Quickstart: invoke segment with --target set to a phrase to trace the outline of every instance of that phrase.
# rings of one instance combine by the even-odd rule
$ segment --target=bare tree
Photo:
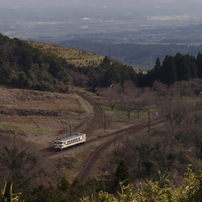
[[[168,85],[164,84],[157,80],[155,81],[154,81],[153,85],[153,89],[157,94],[157,95],[161,97],[162,96],[166,97],[168,93]]]
[[[123,89],[123,93],[122,97],[123,101],[123,104],[128,116],[128,118],[130,118],[131,112],[134,110],[136,110],[136,105],[135,100],[136,100],[138,95],[140,92],[141,91],[137,88],[136,88],[135,84],[134,84],[131,82],[125,82],[123,86],[124,87]]]
[[[130,118],[131,112],[135,110],[137,110],[138,116],[138,120],[139,118],[139,114],[140,110],[142,110],[145,105],[152,102],[154,98],[154,94],[152,90],[150,88],[142,89],[137,88],[134,83],[133,83],[129,81],[127,82],[125,82],[123,86],[123,94],[122,92],[123,100],[123,104],[126,111],[128,115],[128,118]]]
[[[166,100],[164,101],[159,105],[162,113],[166,116],[166,118],[170,121],[171,125],[178,125],[180,126],[182,122],[188,113],[190,108],[190,104],[185,101],[181,99],[177,99],[176,101],[170,100]]]
[[[120,95],[120,86],[118,85],[114,85],[116,86],[106,88],[106,90],[104,92],[104,96],[108,103],[111,108],[111,111],[113,111],[114,107],[119,103]]]
[[[169,94],[172,94],[170,95],[176,96],[180,96],[182,98],[184,95],[185,97],[190,94],[191,89],[189,87],[189,82],[185,81],[178,81],[180,82],[176,82],[170,86],[169,91],[169,92],[173,92]]]
[[[151,88],[145,88],[143,92],[140,95],[138,101],[137,99],[137,104],[138,118],[139,120],[139,111],[143,109],[143,107],[145,107],[147,105],[151,105],[151,103],[153,103],[156,97],[154,92],[153,92]]]
[[[202,89],[202,80],[200,79],[192,79],[188,81],[182,81],[176,82],[170,86],[169,90],[169,94],[175,96],[180,96],[182,98],[184,96],[186,97],[188,95],[199,94]]]

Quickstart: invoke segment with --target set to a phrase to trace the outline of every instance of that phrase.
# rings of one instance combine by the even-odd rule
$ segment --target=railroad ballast
[[[86,134],[82,133],[78,133],[72,136],[69,136],[56,141],[55,141],[54,145],[55,149],[58,149],[63,150],[65,148],[69,147],[83,143],[87,142],[86,141]]]

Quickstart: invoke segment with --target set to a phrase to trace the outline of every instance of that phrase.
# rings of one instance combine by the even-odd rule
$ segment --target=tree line
[[[131,81],[138,87],[142,87],[151,86],[155,80],[159,80],[162,83],[169,85],[177,81],[188,80],[192,78],[202,78],[202,54],[199,52],[196,58],[187,54],[185,56],[178,53],[174,56],[167,55],[161,64],[160,59],[157,57],[154,68],[150,70],[145,75],[141,72],[137,74],[132,66],[125,65],[119,62],[111,60],[106,56],[100,65],[95,67],[91,66],[81,66],[77,68],[73,65],[68,63],[64,58],[59,57],[53,53],[49,52],[43,53],[40,49],[31,47],[27,42],[20,40],[16,38],[12,39],[4,35],[0,34],[0,84],[6,85],[19,88],[27,88],[39,90],[58,91],[67,92],[69,84],[82,87],[87,87],[94,92],[96,87],[106,87],[118,83],[122,84],[127,81]]]
[[[185,55],[178,53],[173,57],[173,56],[166,55],[161,65],[159,57],[156,61],[154,68],[149,71],[148,71],[146,75],[142,74],[143,73],[138,74],[138,86],[143,87],[148,86],[152,86],[152,85],[155,80],[159,80],[162,83],[170,85],[178,81],[186,80],[187,81],[192,78],[201,78],[202,76],[202,54],[199,52],[196,58],[187,54]]]
[[[56,90],[64,92],[68,90],[68,85],[71,84],[77,86],[88,87],[93,90],[97,87],[104,87],[109,86],[114,83],[122,83],[127,80],[130,80],[137,84],[137,75],[133,68],[111,60],[107,57],[105,57],[102,63],[96,67],[90,66],[84,66],[77,68],[73,65],[68,63],[64,58],[59,57],[53,53],[49,52],[43,53],[40,49],[31,47],[26,41],[20,40],[16,38],[12,39],[4,35],[0,34],[0,84],[6,85],[19,88],[26,88],[39,90],[43,90],[54,91]]]
[[[64,59],[56,57],[55,55],[50,53],[44,55],[38,48],[32,48],[27,42],[17,39],[18,38],[11,39],[6,36],[0,35],[0,84],[6,85],[19,88],[27,88],[41,90],[51,90],[59,88],[60,90],[65,91],[69,80],[68,71],[67,73],[66,69],[71,69],[71,67]]]

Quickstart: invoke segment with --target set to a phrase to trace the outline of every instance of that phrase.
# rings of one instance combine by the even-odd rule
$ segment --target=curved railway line
[[[87,96],[81,93],[77,93],[77,94],[93,106],[94,111],[94,115],[91,120],[87,127],[82,131],[80,132],[83,133],[90,134],[99,127],[101,122],[103,121],[104,117],[104,111],[100,104],[95,101],[94,99],[90,98]],[[42,151],[49,151],[49,155],[52,155],[50,154],[55,153],[54,146],[50,146],[41,150]]]
[[[98,147],[95,150],[86,162],[83,168],[80,172],[78,176],[80,183],[84,183],[85,181],[88,177],[93,167],[93,166],[103,151],[116,141],[117,136],[116,138],[117,131],[92,139],[88,140],[85,144],[92,144],[92,143],[104,138],[113,137],[103,143]],[[99,127],[104,118],[104,111],[101,106],[101,105],[97,103],[94,99],[90,98],[84,94],[78,93],[78,95],[88,102],[93,106],[94,111],[94,115],[91,122],[89,123],[90,127],[88,127],[81,132],[83,133],[89,134],[91,133]],[[132,126],[131,126],[121,130],[119,130],[119,135],[118,139],[122,138],[126,135],[142,130],[148,127],[148,121],[145,122]],[[65,151],[56,152],[55,152],[53,146],[45,149],[43,150],[49,151],[48,154],[49,157],[54,157],[59,155],[63,155]],[[165,122],[167,119],[164,117],[160,117],[153,119],[150,123],[150,127]],[[191,110],[196,111],[202,108],[202,105],[198,105],[194,107]],[[74,150],[73,149],[73,148],[69,148],[68,151]]]
[[[103,151],[113,143],[115,142],[117,137],[116,138],[117,131],[115,132],[111,133],[101,137],[93,139],[88,141],[88,143],[91,143],[98,140],[98,139],[112,136],[114,137],[109,140],[108,140],[102,144],[97,148],[96,149],[89,158],[83,168],[80,172],[78,176],[80,183],[84,183],[86,179],[87,179],[92,168],[95,163]],[[133,133],[144,129],[148,127],[148,122],[143,122],[145,123],[137,124],[137,125],[126,128],[119,131],[119,135],[118,139],[120,139],[124,137],[127,134]],[[158,117],[150,123],[150,126],[153,126],[161,123],[166,121],[167,120],[166,118]]]
[[[102,144],[97,148],[95,150],[89,158],[83,168],[80,172],[78,176],[80,183],[84,183],[86,179],[87,179],[89,175],[91,170],[92,170],[93,166],[103,151],[113,143],[116,141],[116,137],[113,137],[113,138],[107,141]],[[119,131],[119,139],[123,138],[126,134],[135,133],[133,132],[139,131],[148,127],[148,122],[145,122],[143,123],[123,129]],[[150,126],[153,126],[164,122],[168,119],[164,117],[158,117],[150,122]],[[196,111],[202,109],[202,104],[195,106],[192,109],[192,111]],[[101,137],[103,137],[103,138],[115,135],[117,132],[118,131],[111,133]],[[92,142],[97,140],[98,138],[90,140],[87,142]]]
[[[88,102],[93,106],[94,112],[95,113],[93,118],[90,124],[90,127],[88,127],[81,132],[82,133],[90,134],[99,127],[101,122],[103,121],[104,117],[104,111],[100,104],[95,101],[94,99],[90,98],[87,96],[83,94],[79,93],[77,94],[82,97],[82,98]]]

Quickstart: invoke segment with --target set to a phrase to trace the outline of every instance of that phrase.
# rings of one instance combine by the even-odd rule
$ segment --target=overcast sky
[[[68,8],[75,7],[72,10],[76,12],[76,7],[82,9],[88,13],[90,8],[94,13],[98,11],[93,7],[108,8],[113,8],[113,13],[117,12],[117,15],[119,15],[120,8],[129,8],[127,12],[131,12],[147,16],[178,15],[191,15],[189,14],[198,15],[202,15],[201,11],[202,9],[202,0],[0,0],[0,8],[4,7],[11,8],[24,8],[22,7],[28,8],[32,7],[33,8],[44,8],[50,6],[59,7],[63,7],[68,6]]]
[[[151,3],[168,3],[176,1],[185,2],[196,2],[201,3],[201,0],[5,0],[0,0],[1,5],[9,5],[7,6],[18,5],[22,6],[25,5],[25,6],[32,5],[40,6],[51,5],[56,5],[60,6],[67,5],[91,5],[89,4],[96,6],[96,5],[101,6],[127,6],[137,4],[147,4],[148,2]]]

